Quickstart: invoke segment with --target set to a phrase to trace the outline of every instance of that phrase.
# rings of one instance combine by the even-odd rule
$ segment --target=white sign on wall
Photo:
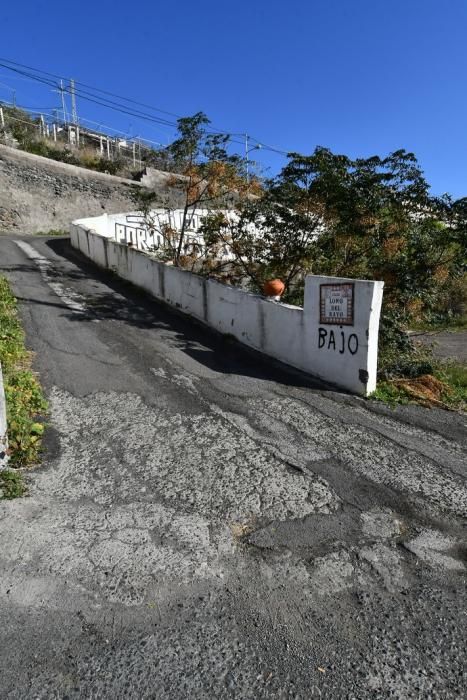
[[[320,284],[320,324],[337,325],[354,325],[354,283],[346,284]]]

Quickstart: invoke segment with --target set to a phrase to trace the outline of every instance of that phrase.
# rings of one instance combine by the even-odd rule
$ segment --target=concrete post
[[[7,451],[8,447],[7,430],[6,408],[6,404],[4,392],[3,378],[1,364],[0,365],[0,470],[5,468],[7,466],[8,458]]]
[[[376,389],[379,321],[383,295],[384,282],[320,276],[307,276],[305,283],[304,317],[307,334],[307,362],[310,372],[359,394],[368,395]]]

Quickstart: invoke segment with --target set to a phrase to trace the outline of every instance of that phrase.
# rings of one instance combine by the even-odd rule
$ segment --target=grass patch
[[[467,411],[467,365],[453,362],[439,362],[434,364],[432,373],[414,377],[406,377],[382,380],[378,382],[377,388],[370,398],[376,400],[382,401],[393,407],[398,404],[405,405],[412,403],[430,407],[435,406],[449,410],[462,411]]]
[[[407,394],[390,380],[378,381],[376,390],[370,395],[369,399],[381,401],[394,408],[398,404],[407,405],[410,401]]]
[[[10,466],[17,467],[30,466],[38,462],[44,426],[39,417],[44,415],[47,409],[47,404],[40,385],[35,374],[31,371],[31,353],[25,349],[25,337],[17,312],[17,303],[5,278],[0,276],[0,360],[2,367],[7,408],[7,414]]]
[[[467,329],[467,315],[458,315],[446,318],[446,317],[437,319],[430,321],[421,321],[412,323],[409,330],[423,332],[433,332],[450,331],[455,332]]]
[[[26,490],[21,472],[13,469],[7,469],[0,471],[0,499],[12,499],[23,496]]]
[[[435,376],[446,384],[450,390],[449,395],[446,400],[455,408],[467,409],[467,365],[449,361],[439,364],[435,371]]]
[[[50,229],[52,230],[44,231],[39,231],[34,234],[36,236],[66,236],[70,234],[66,231],[64,230],[54,229]]]

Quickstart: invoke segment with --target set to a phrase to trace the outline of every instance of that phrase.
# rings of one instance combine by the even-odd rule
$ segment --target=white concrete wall
[[[384,282],[380,282],[309,275],[306,279],[304,304],[307,336],[311,344],[308,351],[307,364],[314,367],[317,376],[328,377],[331,382],[333,373],[336,375],[336,383],[358,393],[359,386],[366,386],[367,395],[376,389],[376,382],[379,320],[382,302]],[[349,283],[354,285],[354,318],[353,325],[326,324],[320,323],[320,285]]]
[[[100,266],[111,269],[123,278],[141,287],[156,298],[192,316],[222,333],[231,335],[246,345],[333,384],[358,394],[369,395],[376,387],[376,370],[379,318],[382,300],[383,283],[379,282],[312,276],[306,278],[304,308],[277,303],[228,285],[206,279],[179,268],[175,268],[153,259],[137,250],[94,232],[95,226],[86,219],[86,225],[80,221],[71,224],[71,244]],[[320,317],[320,285],[347,283],[353,284],[354,308],[352,325],[325,324]]]
[[[7,427],[6,404],[4,392],[3,377],[1,363],[0,364],[0,470],[6,467],[8,461],[7,450],[8,446],[7,431]]]
[[[162,227],[168,224],[179,231],[182,225],[183,209],[165,209],[161,208],[152,210],[149,214],[150,219],[155,222],[155,230],[149,230],[140,211],[134,211],[115,214],[106,214],[93,218],[79,219],[74,222],[107,237],[122,243],[130,242],[138,249],[144,251],[156,251],[163,243]],[[198,209],[189,213],[190,219],[185,234],[183,253],[188,254],[193,250],[192,245],[204,246],[204,238],[198,231],[204,218],[210,214],[209,209]],[[232,255],[226,245],[222,254],[224,258]],[[224,214],[232,218],[236,216],[235,212],[226,210]]]
[[[85,218],[79,220],[80,225],[84,227],[94,231],[102,236],[112,237],[111,228],[109,222],[111,215],[105,214],[97,217],[93,217]]]

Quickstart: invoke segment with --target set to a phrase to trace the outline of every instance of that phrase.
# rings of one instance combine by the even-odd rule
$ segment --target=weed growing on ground
[[[11,499],[21,497],[26,491],[22,475],[19,471],[12,469],[7,469],[0,471],[0,500],[5,499]]]
[[[467,365],[448,361],[433,363],[432,372],[413,377],[387,379],[379,381],[375,392],[371,395],[371,399],[382,401],[393,407],[397,404],[407,405],[411,402],[430,407],[435,406],[450,410],[463,411],[467,410]]]
[[[67,236],[68,232],[64,230],[56,229],[51,229],[47,231],[39,231],[34,234],[36,236]]]
[[[451,361],[447,361],[443,363],[440,363],[435,371],[435,376],[446,384],[450,389],[449,395],[446,397],[446,401],[451,407],[467,409],[467,365],[458,363]]]
[[[7,409],[8,436],[10,456],[10,465],[16,467],[34,465],[38,460],[44,426],[40,419],[47,411],[47,403],[37,378],[31,369],[31,353],[26,350],[24,333],[18,316],[16,301],[5,278],[0,277],[0,361],[2,368]]]

